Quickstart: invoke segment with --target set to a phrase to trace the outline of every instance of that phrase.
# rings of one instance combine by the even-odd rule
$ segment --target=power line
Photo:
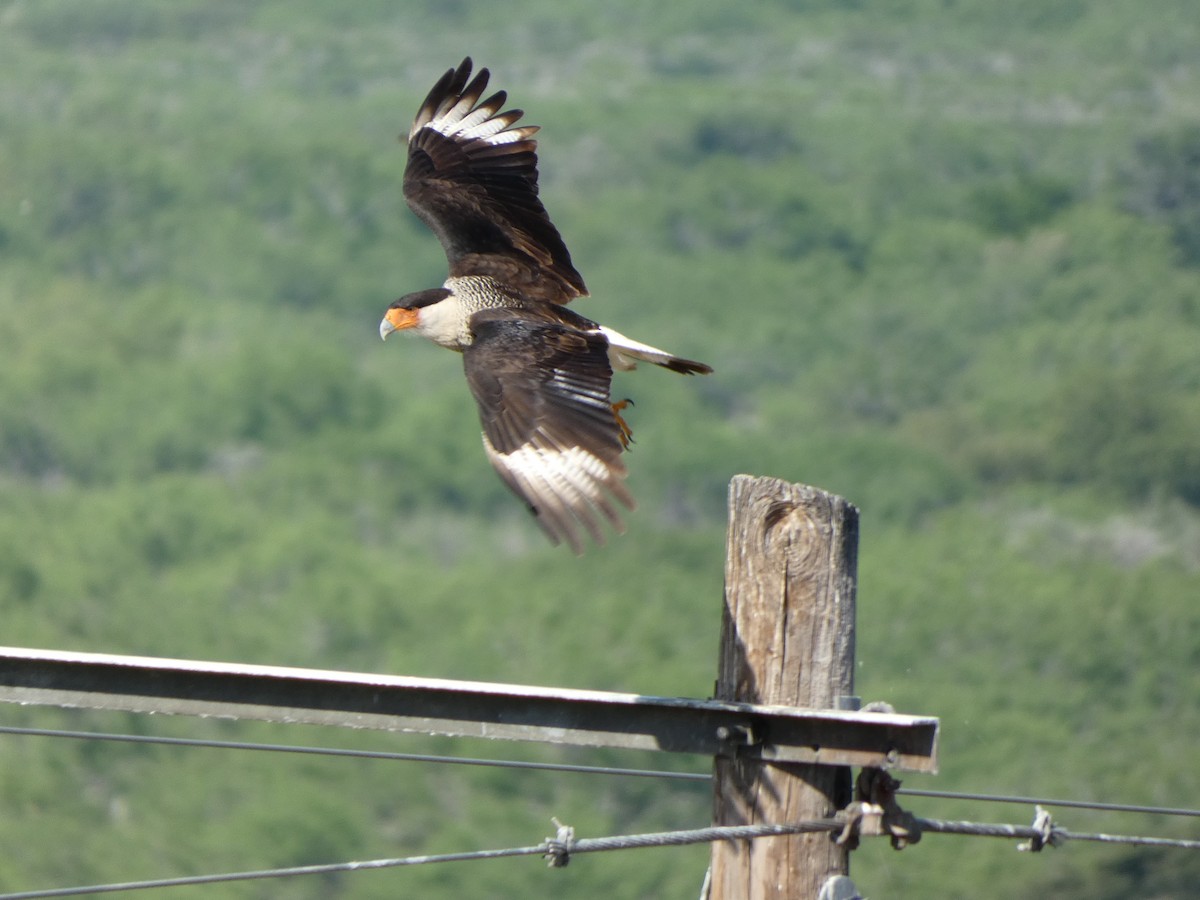
[[[1200,809],[1177,808],[1045,798],[976,793],[949,792],[943,791],[905,788],[901,787],[896,793],[930,798],[1062,807],[1125,813],[1142,813],[1175,816],[1200,817]]]
[[[284,744],[173,737],[9,726],[0,726],[0,734],[178,746],[198,748],[260,751],[425,763],[492,767],[628,777],[656,778],[702,782],[710,782],[712,774],[663,770],[510,760]],[[1085,809],[1098,811],[1192,817],[1200,817],[1200,809],[1127,804],[986,793],[942,791],[901,787],[896,793],[927,798]]]
[[[1045,835],[1044,831],[1036,827],[916,818],[916,822],[922,831],[927,832],[971,836],[1036,839]],[[1168,847],[1182,849],[1200,850],[1200,840],[1176,839],[1099,833],[1075,832],[1055,826],[1051,832],[1056,838],[1066,841],[1098,842],[1131,845]]]
[[[562,834],[571,830],[560,828],[557,840],[550,838],[535,846],[417,856],[180,877],[39,890],[0,894],[0,900],[30,900],[170,887],[207,885],[227,882],[369,870],[426,864],[470,861],[536,855],[551,857],[553,865],[565,865],[569,855],[623,849],[676,846],[725,840],[737,840],[820,831],[834,831],[844,826],[836,820],[828,819],[784,825],[757,825],[714,827],[680,831],[575,840],[569,837],[564,842]]]
[[[0,734],[91,740],[141,744],[155,744],[201,748],[259,751],[412,762],[480,766],[616,776],[668,778],[696,781],[711,781],[711,774],[626,768],[437,755],[341,748],[144,735],[4,726],[0,726]]]
[[[1081,833],[1063,830],[1058,833],[1066,840],[1084,841],[1141,846],[1154,846],[1168,848],[1200,850],[1200,840],[1177,839],[1140,836],[1119,835],[1100,833]]]
[[[830,818],[780,825],[718,826],[688,830],[574,840],[572,829],[560,825],[557,838],[549,838],[535,846],[438,854],[269,869],[38,890],[1,894],[0,900],[35,900],[157,888],[207,885],[227,882],[370,870],[427,864],[472,861],[534,855],[547,856],[552,866],[564,866],[573,854],[638,848],[678,846],[727,840],[746,840],[824,831],[837,831],[846,827],[845,821]],[[1200,841],[1075,832],[1055,827],[1049,829],[1027,826],[927,819],[916,819],[916,824],[925,832],[986,837],[1044,839],[1050,834],[1053,843],[1069,840],[1156,846],[1200,850]]]
[[[33,900],[39,898],[69,897],[105,893],[184,886],[208,885],[226,882],[336,873],[432,863],[451,862],[542,854],[548,851],[546,844],[533,847],[527,847],[421,856],[392,859],[382,859],[203,875],[38,890],[1,894],[0,900]]]

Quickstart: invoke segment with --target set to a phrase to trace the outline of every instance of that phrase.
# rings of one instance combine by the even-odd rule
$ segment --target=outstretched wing
[[[604,542],[599,520],[602,515],[620,532],[623,528],[614,500],[633,510],[635,502],[622,481],[627,473],[620,456],[624,448],[623,430],[610,402],[611,369],[604,335],[577,331],[545,317],[509,308],[480,311],[471,318],[474,341],[463,353],[467,380],[478,405],[487,457],[509,488],[527,503],[542,528],[556,544],[563,539],[578,553],[582,552],[581,526],[599,543]]]
[[[420,108],[408,136],[408,161],[404,178],[404,195],[411,208],[436,233],[446,252],[452,276],[489,275],[517,287],[532,298],[562,304],[587,293],[582,277],[573,267],[569,253],[538,196],[536,126],[517,126],[522,110],[501,111],[507,98],[503,90],[481,100],[490,76],[485,67],[471,80],[472,61],[468,58],[438,81]]]

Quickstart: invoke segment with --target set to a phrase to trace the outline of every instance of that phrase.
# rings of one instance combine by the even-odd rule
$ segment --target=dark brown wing
[[[478,405],[488,458],[507,485],[528,504],[540,525],[555,543],[564,540],[578,553],[582,551],[581,526],[598,542],[604,542],[598,521],[601,514],[619,530],[624,530],[613,499],[632,509],[634,502],[623,482],[627,470],[619,457],[624,449],[621,429],[610,401],[611,368],[608,360],[606,339],[601,334],[583,333],[526,310],[492,309],[475,314],[470,322],[475,341],[463,352],[467,380]]]
[[[581,277],[572,265],[570,254],[538,197],[536,126],[516,126],[522,110],[501,111],[507,98],[503,90],[481,101],[490,76],[486,68],[470,79],[472,64],[468,57],[457,69],[449,70],[435,85],[417,113],[408,138],[409,156],[404,178],[404,195],[411,208],[436,233],[447,254],[451,275],[490,275],[521,289],[528,297],[563,304],[588,292]]]

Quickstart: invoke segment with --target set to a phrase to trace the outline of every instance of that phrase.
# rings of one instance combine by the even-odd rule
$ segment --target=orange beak
[[[386,340],[391,333],[413,327],[417,324],[419,314],[417,310],[396,307],[388,310],[379,327],[381,339]]]

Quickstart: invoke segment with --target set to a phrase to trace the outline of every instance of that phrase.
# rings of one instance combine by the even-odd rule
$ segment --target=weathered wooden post
[[[716,699],[819,709],[835,709],[840,698],[853,695],[855,632],[855,578],[858,531],[858,510],[847,501],[814,488],[771,479],[739,475],[730,484],[724,611]],[[714,770],[714,825],[782,823],[830,817],[852,799],[850,769],[823,765],[766,763],[734,755],[717,757]],[[742,842],[715,842],[712,852],[710,897],[714,900],[816,899],[827,878],[848,873],[848,854],[826,832]],[[744,735],[752,743],[764,736]]]

